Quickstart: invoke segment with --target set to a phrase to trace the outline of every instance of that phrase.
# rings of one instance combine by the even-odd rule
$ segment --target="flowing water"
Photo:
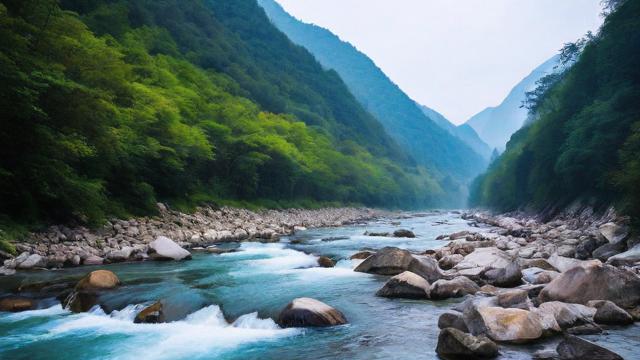
[[[434,239],[437,235],[471,228],[456,213],[432,213],[401,220],[400,225],[385,221],[346,227],[308,230],[274,244],[241,243],[237,252],[218,255],[195,253],[192,262],[148,262],[105,266],[118,275],[124,285],[100,298],[104,308],[96,307],[87,313],[73,314],[64,310],[54,298],[40,302],[41,309],[14,314],[0,313],[0,359],[328,359],[436,359],[437,317],[456,301],[417,301],[379,298],[374,295],[385,281],[385,277],[353,272],[358,260],[348,260],[349,256],[362,249],[389,246],[418,250],[437,248],[444,243]],[[348,325],[319,329],[281,329],[272,320],[291,299],[304,296],[316,298],[342,311],[349,321]],[[0,294],[11,291],[21,285],[64,280],[75,281],[93,268],[84,267],[70,270],[24,273],[0,279]],[[637,358],[640,330],[638,326],[610,330],[607,336],[589,337],[630,359]],[[158,299],[165,299],[168,311],[180,320],[162,324],[133,324],[135,313]],[[529,359],[532,352],[542,348],[545,343],[523,347],[501,347],[503,359]],[[363,236],[364,231],[392,231],[399,228],[413,229],[418,238],[408,239]],[[318,255],[326,255],[340,260],[335,268],[316,268]]]

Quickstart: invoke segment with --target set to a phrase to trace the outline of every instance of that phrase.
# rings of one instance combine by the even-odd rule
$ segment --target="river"
[[[0,359],[332,359],[434,359],[438,333],[437,320],[439,315],[461,299],[449,301],[419,301],[379,298],[374,295],[387,278],[352,271],[360,260],[348,260],[352,254],[364,248],[391,246],[421,251],[445,245],[435,236],[472,228],[458,214],[442,212],[425,214],[401,220],[399,226],[390,220],[337,228],[310,229],[272,244],[242,243],[236,252],[217,255],[194,253],[193,260],[185,262],[148,262],[119,264],[101,267],[115,272],[124,284],[101,299],[104,309],[95,308],[88,313],[74,314],[64,310],[54,298],[41,302],[41,309],[19,313],[0,313]],[[342,311],[349,321],[349,325],[319,329],[281,329],[272,320],[291,299],[304,296],[316,298]],[[6,293],[22,285],[49,281],[76,280],[97,267],[83,267],[56,271],[24,272],[0,278],[0,293]],[[640,341],[640,326],[609,330],[609,335],[588,337],[632,360]],[[143,307],[162,298],[173,307],[169,311],[183,319],[165,324],[133,324],[133,318]],[[529,359],[532,352],[543,347],[545,343],[518,347],[501,346],[502,359]],[[400,228],[411,229],[418,236],[414,239],[363,236],[364,231],[387,232]],[[334,268],[316,268],[318,255],[341,259]],[[338,240],[322,241],[333,237],[342,237]]]

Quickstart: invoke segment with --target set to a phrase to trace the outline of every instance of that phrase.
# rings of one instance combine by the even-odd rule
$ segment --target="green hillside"
[[[516,133],[508,144],[506,152],[493,164],[488,172],[476,181],[472,199],[475,204],[493,207],[502,210],[510,210],[529,205],[536,209],[559,209],[576,200],[589,204],[604,206],[614,204],[637,219],[640,212],[640,0],[610,2],[619,4],[618,8],[608,15],[599,33],[573,44],[568,44],[561,55],[567,61],[577,56],[575,64],[561,74],[544,78],[537,90],[529,94],[528,106],[533,112],[535,121]]]
[[[157,200],[188,207],[204,201],[237,200],[275,204],[306,204],[331,201],[390,207],[434,205],[443,198],[442,189],[422,170],[411,166],[411,160],[390,140],[376,120],[361,107],[334,72],[324,71],[308,52],[294,45],[272,27],[254,0],[196,1],[162,0],[102,1],[8,0],[0,3],[0,108],[4,114],[0,131],[0,221],[29,224],[56,221],[100,222],[107,217],[153,213]]]

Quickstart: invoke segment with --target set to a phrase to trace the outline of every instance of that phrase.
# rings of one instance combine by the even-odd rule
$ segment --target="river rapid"
[[[101,298],[102,308],[96,307],[87,313],[73,314],[63,309],[54,297],[40,302],[40,309],[18,313],[0,313],[0,359],[339,359],[436,359],[435,349],[438,335],[437,318],[461,299],[446,301],[420,301],[379,298],[374,295],[388,277],[353,272],[353,268],[362,260],[348,260],[351,255],[365,248],[378,249],[385,246],[394,246],[414,251],[422,251],[443,246],[446,242],[435,240],[436,236],[472,228],[457,213],[435,212],[398,220],[383,220],[361,225],[305,230],[272,244],[252,243],[230,244],[224,246],[237,246],[239,251],[220,255],[194,252],[193,260],[184,262],[144,262],[37,272],[24,272],[0,278],[0,295],[27,284],[64,280],[75,281],[91,270],[106,268],[117,274],[124,285]],[[280,329],[273,320],[288,302],[297,297],[316,298],[342,311],[349,321],[348,325],[319,329]],[[611,329],[608,334],[589,338],[631,360],[640,342],[640,328],[635,325],[622,329]],[[133,320],[137,312],[159,299],[166,300],[180,320],[162,324],[134,324]],[[501,346],[501,359],[529,359],[534,351],[554,344],[553,338],[544,343],[525,346]],[[416,235],[416,239],[363,236],[364,231],[389,232],[400,228],[411,229]],[[339,260],[334,268],[317,268],[317,259],[321,254]]]

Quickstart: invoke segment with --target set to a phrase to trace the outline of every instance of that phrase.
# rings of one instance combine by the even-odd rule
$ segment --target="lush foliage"
[[[531,102],[536,121],[518,132],[511,138],[506,151],[475,184],[471,200],[477,204],[495,207],[501,210],[508,210],[528,205],[538,208],[552,207],[560,208],[575,200],[597,205],[619,204],[630,214],[640,217],[640,94],[640,0],[617,1],[619,8],[609,13],[599,34],[576,46],[582,50],[574,65],[558,78],[550,78],[542,83],[544,90],[533,93]]]
[[[388,78],[384,72],[367,56],[326,29],[299,21],[288,14],[273,0],[258,0],[272,21],[295,42],[310,50],[324,66],[338,72],[354,95],[372,114],[376,116],[396,142],[415,159],[417,163],[430,169],[442,184],[450,184],[449,191],[466,190],[468,182],[485,169],[487,159],[474,150],[472,143],[465,143],[466,138],[452,134],[442,126],[431,116],[426,116],[416,103]]]
[[[158,200],[189,206],[205,201],[225,199],[300,202],[340,201],[383,206],[433,204],[443,193],[423,170],[407,168],[405,159],[371,116],[361,109],[334,73],[324,72],[309,54],[280,37],[277,44],[268,43],[273,36],[260,27],[253,36],[265,42],[256,44],[242,40],[256,23],[228,26],[216,20],[215,13],[226,13],[225,22],[240,21],[240,14],[229,15],[229,4],[237,1],[212,1],[216,6],[199,1],[62,1],[62,9],[56,0],[9,0],[0,3],[0,105],[3,115],[0,131],[0,216],[8,222],[80,221],[94,224],[111,215],[123,216],[152,213]],[[263,63],[253,52],[268,46]]]

